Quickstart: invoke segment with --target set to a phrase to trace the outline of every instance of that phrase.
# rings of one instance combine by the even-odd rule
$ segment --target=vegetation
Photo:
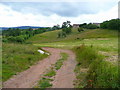
[[[56,74],[56,72],[52,69],[46,74],[44,75],[50,77],[57,75]]]
[[[50,30],[50,31],[57,30],[61,29],[60,25],[56,24],[58,25],[54,25]]]
[[[101,23],[100,27],[104,29],[109,29],[116,30],[120,30],[120,19],[111,19],[113,20],[105,21],[102,23]]]
[[[40,32],[34,30],[28,29],[30,30],[16,30],[4,31],[3,36],[3,41],[6,42],[17,42],[21,43],[25,42],[28,43],[32,43],[37,46],[40,47],[53,47],[69,49],[73,49],[73,50],[76,54],[77,63],[76,68],[75,70],[77,79],[75,82],[75,87],[78,88],[108,88],[120,88],[119,83],[120,83],[120,79],[118,77],[118,67],[116,64],[106,60],[106,58],[110,56],[101,55],[100,52],[104,52],[109,54],[112,53],[111,56],[115,55],[119,54],[118,53],[118,35],[119,25],[120,27],[119,19],[115,19],[107,21],[101,23],[99,30],[97,25],[90,24],[92,23],[86,24],[87,23],[81,24],[79,29],[75,28],[72,28],[69,21],[63,23],[62,28],[59,27],[59,25],[55,26],[52,27],[54,28],[50,28],[46,31],[50,31],[52,32],[47,32],[43,30],[40,30]],[[20,72],[26,69],[31,65],[32,65],[39,60],[47,56],[48,55],[41,55],[41,54],[37,52],[37,47],[27,44],[3,43],[3,62],[2,60],[3,66],[3,81],[7,80],[9,78],[13,75],[17,74],[17,72]],[[56,62],[52,68],[46,73],[45,74],[42,79],[40,79],[38,87],[43,88],[51,87],[53,85],[50,83],[53,79],[50,78],[55,75],[56,75],[56,71],[60,69],[60,68],[63,64],[64,60],[66,60],[68,56],[64,54],[63,53],[62,58]],[[60,30],[55,30],[55,29],[59,29]]]
[[[37,52],[38,48],[32,45],[18,44],[7,43],[3,43],[2,52],[2,77],[3,81],[5,81],[11,77],[12,75],[16,75],[17,73],[27,69],[32,65],[36,63],[38,61],[43,59],[44,58],[48,56],[45,54],[39,54],[41,53]]]
[[[44,78],[43,78],[39,81],[39,85],[34,88],[47,88],[52,86],[53,85],[49,82],[53,80],[52,79]]]
[[[66,37],[66,35],[70,34],[72,32],[72,28],[71,30],[72,26],[69,24],[72,22],[68,21],[67,22],[63,22],[62,27],[62,32],[59,32],[58,34],[58,38],[62,37]]]
[[[61,30],[57,30],[49,32],[47,32],[40,34],[34,36],[28,39],[27,42],[30,42],[34,44],[40,44],[38,43],[42,44],[46,44],[47,46],[47,43],[52,43],[53,41],[53,44],[57,42],[60,42],[60,46],[62,42],[67,43],[68,41],[70,42],[74,41],[75,43],[76,41],[79,42],[82,40],[87,39],[97,38],[95,39],[100,38],[117,38],[118,36],[118,31],[103,29],[96,29],[92,30],[94,29],[88,30],[90,29],[86,30],[85,28],[84,32],[78,32],[78,30],[79,29],[75,28],[73,30],[72,28],[72,33],[65,38],[57,38],[57,33],[61,32]]]
[[[61,53],[62,58],[58,60],[55,64],[55,69],[58,70],[60,69],[63,64],[64,61],[67,60],[68,55],[65,53]]]
[[[100,88],[104,87],[105,88],[110,88],[119,87],[118,77],[118,71],[117,73],[118,68],[117,65],[112,63],[113,62],[106,61],[106,56],[99,53],[99,51],[110,53],[113,53],[110,55],[117,55],[118,51],[118,32],[117,30],[99,29],[84,29],[84,32],[78,32],[78,28],[74,29],[76,28],[72,29],[72,33],[65,38],[56,38],[56,33],[60,32],[60,29],[59,31],[57,30],[50,32],[48,32],[35,36],[28,40],[32,41],[33,38],[35,41],[33,41],[34,45],[44,47],[42,46],[51,47],[65,48],[71,49],[75,46],[74,50],[77,56],[77,61],[78,63],[75,70],[77,78],[77,81],[75,81],[75,87],[80,88],[98,87]],[[38,36],[39,38],[39,39],[37,38]],[[108,80],[107,81],[107,82],[104,81]],[[38,40],[41,39],[40,41]],[[108,55],[107,57],[109,57]],[[35,39],[36,37],[36,40]],[[105,67],[106,66],[108,67]]]
[[[80,24],[79,27],[89,29],[96,29],[100,27],[96,25],[91,23],[87,24],[88,23],[82,23],[84,24]]]
[[[26,42],[24,41],[31,37],[35,35],[36,34],[42,33],[46,31],[47,28],[41,28],[34,30],[32,28],[26,29],[16,29],[12,28],[14,29],[10,28],[7,30],[3,30],[2,34],[3,38],[3,42],[16,42],[21,43]]]
[[[79,27],[78,30],[78,32],[84,31],[84,29]]]
[[[104,60],[104,56],[101,55],[97,53],[97,50],[96,52],[95,48],[88,46],[90,47],[83,45],[81,45],[81,46],[74,49],[75,52],[77,56],[77,60],[78,64],[76,67],[77,78],[76,85],[75,87],[79,88],[84,87],[89,88],[93,87],[92,88],[98,87],[96,88],[116,88],[120,87],[119,84],[118,79],[119,81],[118,69],[117,65],[113,65],[113,64]],[[82,71],[82,69],[88,69],[88,72],[86,71],[81,74]],[[84,81],[80,82],[78,81],[82,79],[82,80]],[[80,76],[83,75],[85,76]],[[79,71],[80,69],[81,71]]]
[[[56,70],[59,70],[63,64],[64,61],[67,60],[68,55],[65,53],[61,53],[61,59],[58,60],[54,65],[54,66],[49,69],[43,76],[38,83],[38,85],[34,87],[37,88],[48,88],[52,86],[52,84],[50,82],[54,80],[50,78],[56,75]]]

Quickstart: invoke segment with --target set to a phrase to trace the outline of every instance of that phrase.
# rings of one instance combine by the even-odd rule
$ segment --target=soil
[[[56,63],[56,61],[60,59],[60,53],[63,52],[67,53],[69,55],[68,60],[65,61],[63,65],[57,72],[53,82],[52,81],[53,85],[53,88],[71,88],[75,87],[73,85],[73,81],[75,78],[74,69],[76,64],[75,60],[75,56],[73,52],[69,50],[66,50],[54,48],[43,47],[45,48],[41,48],[43,49],[49,52],[50,52],[51,55],[44,59],[40,61],[36,64],[32,66],[28,69],[22,72],[17,75],[15,75],[8,80],[4,82],[3,83],[3,88],[32,88],[35,84],[36,83],[40,80],[41,76],[43,75],[45,71],[51,67],[51,65]]]

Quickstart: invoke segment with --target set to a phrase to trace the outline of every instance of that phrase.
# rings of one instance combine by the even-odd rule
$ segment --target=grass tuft
[[[118,70],[118,66],[113,64],[110,62],[105,61],[104,58],[106,56],[101,55],[98,53],[97,52],[96,48],[89,46],[85,46],[84,44],[79,47],[74,48],[74,52],[75,51],[78,64],[76,65],[76,69],[75,69],[77,80],[74,82],[76,83],[75,86],[77,88],[85,87],[86,88],[97,88],[95,87],[100,88],[118,88],[120,87],[119,83]],[[87,69],[89,70],[86,70]]]

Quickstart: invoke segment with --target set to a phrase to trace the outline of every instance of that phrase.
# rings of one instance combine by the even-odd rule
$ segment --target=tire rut
[[[46,48],[41,48],[51,53],[51,55],[44,59],[40,61],[36,64],[32,66],[28,69],[22,72],[17,75],[15,75],[8,80],[4,82],[3,83],[3,88],[32,88],[36,82],[38,82],[40,79],[42,74],[50,67],[51,67],[51,64],[55,64],[58,59],[59,61],[60,57],[60,53],[63,52],[67,53],[69,56],[67,62],[66,60],[60,70],[58,70],[57,75],[56,73],[55,80],[53,82],[53,88],[71,88],[75,87],[73,85],[73,80],[75,79],[75,75],[73,70],[74,70],[76,62],[75,61],[75,57],[74,53],[69,50],[66,50],[53,48],[44,47]]]

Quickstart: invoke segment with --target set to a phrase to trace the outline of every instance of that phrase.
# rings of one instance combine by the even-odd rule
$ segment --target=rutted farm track
[[[27,70],[23,72],[19,73],[19,74],[14,76],[5,82],[3,83],[3,87],[6,88],[32,88],[35,84],[35,83],[39,81],[44,72],[51,67],[51,65],[56,63],[60,58],[60,53],[64,53],[63,52],[68,54],[69,56],[67,60],[63,63],[62,67],[58,70],[56,74],[53,83],[52,81],[53,86],[51,87],[56,88],[74,88],[73,81],[74,79],[75,81],[75,75],[74,70],[76,63],[75,59],[75,55],[72,51],[68,50],[59,49],[53,48],[46,48],[48,47],[44,48],[43,49],[51,53],[51,55],[47,58],[43,59],[45,60],[40,61],[36,64],[32,66]]]

